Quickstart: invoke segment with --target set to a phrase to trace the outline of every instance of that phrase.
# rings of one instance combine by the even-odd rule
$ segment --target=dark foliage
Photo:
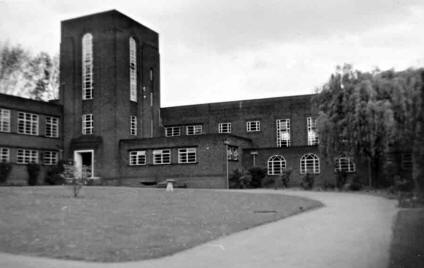
[[[38,181],[38,177],[40,172],[40,165],[36,163],[29,163],[28,165],[27,163],[28,181],[28,185],[32,186],[37,185]]]
[[[346,171],[342,170],[337,170],[336,173],[336,186],[338,189],[342,189],[346,183],[347,181],[347,175],[348,175]]]
[[[229,188],[235,189],[239,189],[240,187],[240,179],[242,175],[242,172],[238,169],[236,169],[230,174],[229,179]]]
[[[9,175],[12,169],[12,165],[10,163],[6,162],[0,162],[0,183],[4,183],[6,182]]]
[[[253,167],[249,169],[249,172],[251,176],[251,180],[250,185],[252,188],[258,188],[262,186],[262,180],[265,178],[266,174],[266,169],[258,167]]]
[[[44,179],[44,182],[49,185],[63,185],[65,182],[64,175],[63,177],[64,167],[64,161],[62,160],[58,162],[59,163],[55,166],[54,166],[48,170]]]
[[[306,173],[302,180],[301,185],[302,188],[306,190],[311,190],[313,188],[314,184],[315,176],[311,173]]]

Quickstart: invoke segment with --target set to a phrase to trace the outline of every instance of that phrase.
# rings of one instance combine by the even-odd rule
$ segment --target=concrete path
[[[388,266],[389,253],[392,231],[392,226],[396,214],[395,201],[361,194],[290,191],[258,190],[253,193],[271,192],[300,196],[318,200],[324,203],[325,207],[307,212],[278,221],[234,234],[164,258],[137,262],[119,263],[91,263],[74,261],[56,260],[44,258],[0,254],[0,267],[16,267],[20,268],[81,267],[97,268],[104,267],[140,268],[163,267],[169,268],[178,267],[218,267],[259,267],[263,268],[280,267],[346,268],[351,267],[366,268],[384,268]]]

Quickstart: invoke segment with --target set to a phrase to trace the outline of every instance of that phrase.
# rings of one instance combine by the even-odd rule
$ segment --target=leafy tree
[[[52,57],[46,53],[42,52],[34,56],[27,50],[18,45],[12,46],[7,43],[0,44],[0,93],[2,93],[41,100],[45,100],[54,99],[57,95],[59,72],[59,63],[58,56]]]

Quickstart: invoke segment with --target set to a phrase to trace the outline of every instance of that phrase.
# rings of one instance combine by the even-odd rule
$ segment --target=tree
[[[58,89],[59,69],[59,64],[58,55],[52,58],[49,54],[42,52],[34,56],[27,50],[18,45],[12,46],[7,43],[3,44],[0,44],[0,93],[2,93],[40,100],[47,100],[56,98]]]

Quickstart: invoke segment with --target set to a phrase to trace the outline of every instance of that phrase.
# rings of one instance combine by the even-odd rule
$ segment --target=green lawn
[[[160,257],[174,253],[222,236],[268,222],[277,220],[311,208],[322,206],[319,202],[292,196],[255,194],[185,189],[169,193],[161,189],[148,189],[117,187],[83,187],[80,198],[75,199],[71,197],[71,189],[64,186],[58,187],[0,187],[0,251],[19,254],[83,260],[113,262],[137,260]]]
[[[391,253],[390,268],[420,268],[424,267],[424,209],[409,209],[400,211],[396,220],[391,248]]]

